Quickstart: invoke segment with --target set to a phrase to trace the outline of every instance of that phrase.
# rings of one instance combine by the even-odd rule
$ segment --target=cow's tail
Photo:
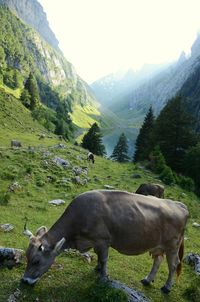
[[[177,266],[176,272],[177,274],[177,279],[181,273],[182,269],[182,261],[184,253],[184,237],[182,237],[181,246],[180,244],[179,251],[179,259],[180,261],[178,265]]]

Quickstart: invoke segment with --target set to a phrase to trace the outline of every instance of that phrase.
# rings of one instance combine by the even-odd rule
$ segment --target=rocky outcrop
[[[58,49],[58,45],[59,43],[55,36],[55,35],[50,28],[47,19],[46,14],[43,9],[39,2],[36,0],[0,0],[0,4],[8,6],[17,16],[36,30],[53,48]]]

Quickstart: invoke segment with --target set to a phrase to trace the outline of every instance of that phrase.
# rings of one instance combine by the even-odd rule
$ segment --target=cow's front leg
[[[107,281],[108,279],[107,272],[107,268],[108,250],[108,246],[102,245],[98,245],[94,247],[94,250],[97,255],[98,259],[98,264],[96,268],[95,269],[100,275],[100,279],[103,281]]]
[[[161,255],[157,256],[155,256],[154,259],[153,265],[151,270],[149,274],[143,279],[141,281],[143,285],[150,285],[150,284],[155,278],[157,272],[163,259],[163,256]]]
[[[170,252],[166,253],[166,255],[169,271],[168,278],[165,284],[161,289],[164,293],[169,293],[173,284],[173,277],[178,265],[180,262],[178,254],[178,251],[172,251],[174,252]]]

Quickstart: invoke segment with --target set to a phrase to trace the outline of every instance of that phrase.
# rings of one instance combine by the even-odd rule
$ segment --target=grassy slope
[[[1,158],[0,167],[1,192],[5,192],[9,184],[17,180],[22,187],[20,191],[11,194],[11,198],[8,205],[0,205],[0,223],[14,223],[15,229],[10,233],[0,232],[0,245],[10,247],[26,249],[28,244],[27,240],[22,234],[25,215],[29,220],[29,228],[34,231],[42,225],[51,226],[64,210],[66,206],[54,207],[49,205],[47,201],[57,198],[64,199],[67,204],[78,194],[87,190],[103,188],[104,184],[112,185],[117,189],[133,191],[143,182],[156,182],[155,175],[136,167],[131,163],[122,165],[98,157],[94,166],[89,166],[89,183],[84,186],[71,183],[67,185],[61,185],[59,181],[63,178],[73,177],[72,168],[65,170],[54,166],[50,160],[55,156],[59,156],[70,161],[73,166],[86,166],[86,152],[80,148],[67,144],[66,149],[48,148],[38,147],[34,154],[28,152],[26,148],[20,150],[2,149],[0,153]],[[43,277],[34,288],[22,288],[22,293],[18,301],[35,301],[38,297],[40,302],[48,301],[79,302],[84,300],[88,287],[92,285],[96,277],[93,271],[96,264],[96,258],[90,265],[85,263],[80,258],[72,256],[70,257],[63,254],[58,257],[56,263]],[[165,282],[167,269],[166,262],[162,265],[154,284],[148,288],[143,288],[139,281],[148,273],[152,261],[148,254],[132,257],[124,256],[111,249],[108,264],[108,268],[111,278],[117,279],[126,284],[142,291],[155,302],[166,301],[198,301],[199,289],[200,282],[198,278],[189,267],[185,265],[179,283],[176,283],[168,298],[162,295],[159,289]],[[189,207],[191,216],[187,227],[186,235],[189,239],[185,243],[186,252],[196,252],[200,253],[199,230],[192,227],[192,222],[200,220],[199,210],[200,206],[199,201],[195,195],[187,192],[182,194],[183,190],[177,187],[166,187],[166,197],[184,201]],[[23,273],[25,266],[21,266],[10,271],[6,269],[1,269],[0,296],[0,301],[5,302],[8,297],[19,285],[19,281]],[[135,179],[131,177],[134,172],[142,175],[142,179]],[[49,157],[43,158],[47,148],[50,153]],[[52,176],[53,182],[48,182],[48,176]],[[47,168],[45,164],[46,159],[49,163]]]
[[[10,142],[13,138],[21,141],[23,146],[26,146],[34,144],[35,145],[41,144],[46,145],[54,144],[57,140],[53,134],[51,139],[47,137],[42,143],[39,139],[39,136],[42,132],[48,135],[48,131],[39,124],[38,122],[33,120],[29,111],[22,105],[20,101],[11,95],[5,93],[4,89],[0,89],[0,147],[2,146],[6,147],[10,146]]]
[[[65,200],[67,204],[78,194],[87,190],[100,189],[106,184],[112,185],[117,189],[127,190],[133,193],[141,182],[157,182],[156,176],[147,171],[144,171],[130,163],[122,165],[98,157],[94,166],[89,166],[88,184],[84,186],[71,183],[63,185],[59,182],[64,178],[73,177],[72,166],[86,166],[86,152],[80,148],[67,144],[65,149],[51,148],[58,143],[57,138],[47,138],[41,142],[38,138],[38,134],[46,132],[38,123],[33,121],[28,111],[22,106],[18,100],[0,91],[0,97],[0,208],[0,223],[12,223],[15,227],[11,233],[4,233],[0,230],[0,246],[12,247],[26,249],[28,244],[27,240],[22,234],[25,215],[29,220],[29,227],[34,231],[41,225],[51,226],[64,210],[66,206],[54,207],[49,205],[48,201],[55,198],[60,198]],[[34,288],[24,288],[18,301],[35,301],[38,297],[40,302],[48,301],[71,302],[88,301],[83,298],[87,295],[88,289],[95,281],[96,277],[93,270],[96,264],[96,257],[90,265],[85,263],[80,258],[72,256],[70,257],[63,254],[57,260],[57,265],[53,266]],[[174,287],[168,298],[164,297],[160,292],[159,288],[165,283],[167,269],[165,262],[158,273],[156,282],[150,288],[143,288],[139,281],[148,273],[152,261],[148,254],[132,257],[124,256],[111,249],[108,264],[108,268],[111,278],[117,279],[126,284],[142,291],[155,302],[174,301],[199,301],[199,290],[200,282],[198,278],[188,266],[184,265],[184,270],[179,282]],[[192,221],[200,222],[200,200],[194,195],[188,192],[182,195],[183,190],[177,187],[166,187],[166,197],[184,201],[190,208],[190,218],[186,232],[188,239],[185,244],[186,253],[191,252],[200,253],[199,230],[192,227]],[[5,302],[10,294],[19,286],[19,282],[24,270],[25,264],[10,271],[6,268],[0,270],[0,302]],[[2,204],[4,194],[10,184],[16,180],[21,186],[21,190],[10,194],[10,202],[6,205]],[[50,159],[55,156],[59,156],[70,161],[71,168],[64,170],[53,165]],[[11,139],[18,139],[22,141],[23,149],[13,150],[9,148]],[[28,152],[27,145],[36,146],[36,153]],[[136,172],[142,175],[142,179],[134,179],[130,176]],[[47,150],[51,153],[45,159],[45,154]],[[51,175],[52,182],[47,181]],[[47,167],[45,160],[49,163]]]

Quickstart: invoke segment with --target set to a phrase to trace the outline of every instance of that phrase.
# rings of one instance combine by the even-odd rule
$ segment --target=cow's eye
[[[38,250],[43,252],[44,250],[44,246],[41,244],[38,249],[40,249]]]

